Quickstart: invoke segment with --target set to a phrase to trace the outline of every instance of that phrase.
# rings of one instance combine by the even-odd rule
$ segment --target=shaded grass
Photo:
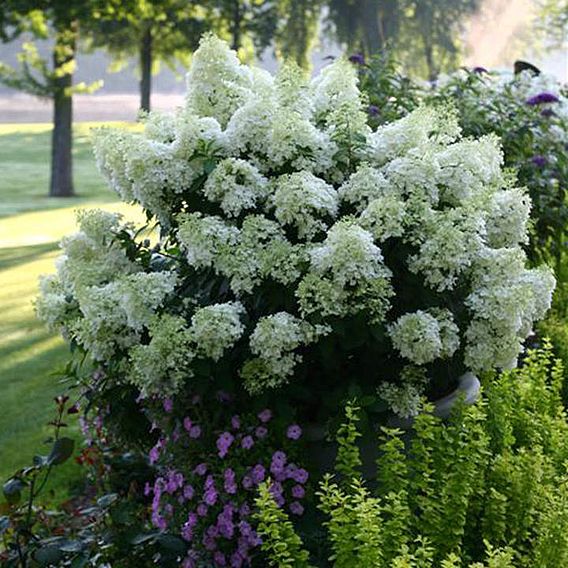
[[[68,357],[68,350],[62,339],[51,333],[34,316],[33,301],[38,292],[38,278],[42,273],[53,273],[59,238],[75,230],[75,209],[93,206],[124,213],[131,220],[142,221],[141,210],[117,202],[116,195],[107,187],[96,169],[89,142],[89,133],[94,124],[82,124],[75,127],[75,184],[79,198],[48,198],[50,125],[0,125],[0,295],[0,483],[17,469],[30,464],[34,455],[49,452],[43,442],[51,432],[47,423],[54,417],[53,397],[66,389],[53,374],[53,370],[64,365]],[[80,481],[80,467],[71,461],[54,471],[54,476],[49,485],[52,489],[50,500],[60,500],[66,497],[74,485]],[[68,434],[80,441],[76,419],[71,417]]]

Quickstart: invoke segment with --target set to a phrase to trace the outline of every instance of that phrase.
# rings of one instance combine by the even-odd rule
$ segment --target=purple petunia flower
[[[309,473],[304,469],[303,468],[299,468],[294,471],[292,478],[293,479],[298,483],[302,484],[306,483],[309,477]]]
[[[231,424],[233,429],[237,430],[240,428],[241,424],[240,419],[238,415],[236,415],[231,418]]]
[[[185,417],[183,420],[183,425],[184,429],[188,432],[190,432],[192,427],[192,422],[190,418],[189,417]]]
[[[195,493],[194,489],[192,485],[186,485],[183,490],[183,495],[186,500],[191,500],[193,497]]]
[[[171,413],[173,410],[173,401],[171,398],[167,398],[163,400],[163,407],[165,412],[167,413]]]
[[[255,436],[256,434],[257,438],[262,439],[266,437],[268,433],[268,429],[263,426],[258,426],[255,431]]]
[[[557,95],[549,92],[542,92],[527,99],[526,104],[532,106],[549,103],[558,103],[559,99]]]
[[[281,451],[275,451],[272,457],[272,463],[277,463],[282,465],[283,466],[286,464],[287,458],[285,453]]]
[[[144,496],[148,496],[153,492],[153,488],[151,486],[149,482],[146,482],[144,487],[144,491],[143,492]]]
[[[207,505],[204,503],[200,503],[197,507],[196,512],[197,510],[197,514],[201,517],[205,517],[207,515],[208,509]]]
[[[272,417],[272,413],[270,409],[265,409],[259,413],[258,417],[261,422],[266,423],[270,421]]]
[[[243,487],[248,490],[252,488],[254,484],[252,478],[248,475],[243,477],[242,482]]]
[[[247,450],[251,449],[254,445],[254,439],[249,434],[242,439],[241,444],[242,448]]]
[[[256,464],[253,468],[250,475],[253,482],[253,483],[257,485],[264,481],[266,474],[266,470],[264,466],[260,464]]]
[[[228,451],[234,440],[234,436],[228,432],[223,432],[217,440],[216,444],[218,451],[219,457],[223,458],[227,455]]]
[[[540,155],[536,155],[531,158],[531,160],[532,164],[540,168],[541,168],[545,167],[548,162],[547,158],[544,156]]]
[[[207,465],[204,463],[199,463],[194,470],[194,471],[197,475],[204,476],[207,471]]]
[[[366,63],[364,54],[359,52],[359,53],[352,54],[349,58],[348,58],[350,62],[359,65],[365,65],[365,62]]]
[[[226,566],[226,559],[225,555],[221,552],[220,551],[216,551],[214,555],[214,560],[217,566]]]
[[[295,485],[292,489],[291,494],[292,492],[292,496],[296,499],[301,499],[305,497],[305,490],[303,486],[299,485]]]
[[[288,438],[293,440],[297,440],[301,437],[302,433],[302,430],[300,426],[296,424],[294,424],[289,426],[287,430],[287,434],[286,434]]]
[[[376,105],[372,105],[372,104],[368,106],[367,111],[369,115],[369,116],[374,117],[378,116],[380,113],[380,108]]]
[[[236,494],[237,490],[236,478],[235,473],[232,469],[229,468],[224,471],[224,488],[226,493],[231,494]]]
[[[198,425],[194,425],[189,429],[189,434],[190,438],[195,439],[199,438],[201,435],[201,427]]]
[[[182,539],[190,543],[193,538],[193,527],[191,526],[187,523],[186,523],[182,526],[181,533]]]
[[[299,516],[303,514],[304,512],[304,508],[299,502],[295,501],[290,504],[289,508],[292,513]]]

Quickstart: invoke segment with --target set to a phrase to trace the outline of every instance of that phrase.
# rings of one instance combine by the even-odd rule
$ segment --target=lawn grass
[[[0,482],[20,467],[28,465],[35,454],[47,452],[42,443],[49,433],[47,423],[52,417],[54,409],[53,398],[64,388],[51,373],[66,361],[67,349],[62,340],[51,333],[34,317],[33,302],[38,290],[37,282],[40,274],[53,272],[60,237],[75,230],[75,209],[94,206],[121,212],[133,220],[143,219],[140,210],[118,202],[114,193],[106,186],[95,165],[89,141],[92,124],[78,124],[74,130],[75,185],[78,198],[48,198],[50,125],[11,125],[0,125],[0,429]],[[51,484],[55,491],[53,498],[58,499],[67,495],[71,486],[79,477],[78,466],[69,462],[60,468]],[[76,420],[71,420],[70,431],[80,444]]]

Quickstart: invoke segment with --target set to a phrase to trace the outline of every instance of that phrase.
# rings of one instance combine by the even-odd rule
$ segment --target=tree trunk
[[[426,63],[428,71],[428,79],[433,82],[436,79],[438,74],[434,60],[432,43],[430,41],[428,37],[424,37],[425,51],[425,55]]]
[[[379,8],[377,0],[365,0],[362,4],[362,19],[365,49],[366,54],[371,56],[377,53],[381,47],[381,35],[379,25]]]
[[[140,69],[141,73],[140,88],[140,110],[147,112],[151,110],[152,69],[153,55],[152,51],[153,45],[153,40],[151,26],[148,25],[142,38],[140,49]]]
[[[238,51],[241,46],[241,21],[242,17],[241,12],[240,0],[234,0],[233,3],[232,41],[232,50]]]
[[[73,22],[68,28],[57,31],[53,56],[54,66],[56,77],[54,81],[55,85],[53,96],[53,124],[51,158],[51,177],[49,195],[53,197],[67,197],[74,196],[72,161],[72,125],[73,113],[72,106],[73,102],[70,90],[73,82],[73,67],[76,51],[77,27]]]

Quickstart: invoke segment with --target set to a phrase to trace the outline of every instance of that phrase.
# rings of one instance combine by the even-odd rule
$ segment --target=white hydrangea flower
[[[250,337],[250,346],[251,352],[258,357],[246,363],[241,373],[248,390],[253,393],[264,389],[278,386],[286,382],[293,373],[295,367],[302,359],[301,355],[295,351],[300,347],[312,343],[330,330],[323,326],[313,326],[302,320],[286,312],[279,312],[260,319]]]
[[[485,187],[502,185],[504,180],[501,168],[503,161],[503,155],[499,139],[494,135],[489,135],[476,140],[462,140],[440,150],[436,157],[440,167],[437,178],[438,183],[442,186],[441,196],[444,202],[456,205],[461,203],[468,198],[482,191]]]
[[[328,232],[327,239],[319,246],[314,246],[310,253],[311,257],[310,271],[303,279],[298,288],[297,295],[301,309],[304,314],[318,313],[325,317],[331,315],[345,315],[366,309],[370,311],[374,321],[382,320],[389,306],[388,300],[392,293],[389,280],[392,274],[384,265],[381,250],[374,244],[372,234],[350,220],[344,220],[336,223]]]
[[[177,235],[182,245],[189,264],[196,268],[208,267],[214,265],[218,255],[228,246],[236,242],[239,232],[237,228],[226,223],[222,218],[215,216],[205,216],[200,213],[193,213],[178,216],[179,225]]]
[[[389,335],[395,348],[402,356],[416,364],[421,365],[429,363],[439,358],[450,358],[459,346],[459,330],[453,321],[451,313],[447,310],[431,313],[421,310],[415,312],[405,314],[399,317],[396,322],[389,327]]]
[[[140,271],[139,267],[129,260],[124,250],[113,240],[118,232],[124,228],[120,225],[121,215],[97,210],[81,211],[77,214],[80,232],[63,238],[60,244],[63,253],[56,262],[59,277],[65,290],[70,293],[76,293],[80,288],[99,284],[110,281],[120,275]]]
[[[152,273],[138,273],[124,277],[113,283],[118,297],[118,309],[124,311],[127,325],[131,328],[138,331],[145,327],[154,316],[157,309],[162,306],[166,298],[174,291],[177,281],[177,274],[173,272],[154,272]]]
[[[475,210],[459,208],[435,212],[431,221],[416,229],[421,233],[423,240],[420,244],[418,253],[408,258],[408,267],[413,273],[422,273],[426,282],[431,288],[439,291],[450,290],[454,288],[459,278],[472,264],[484,245],[485,224],[481,215]]]
[[[277,223],[259,215],[249,215],[244,220],[241,228],[236,239],[218,255],[215,265],[218,271],[230,279],[231,288],[236,295],[252,292],[255,286],[261,283],[263,279],[271,278],[280,283],[287,285],[292,283],[300,277],[299,265],[305,256],[302,245],[293,245],[286,237],[283,230]]]
[[[378,197],[370,202],[360,216],[358,220],[360,225],[371,233],[376,241],[382,242],[392,237],[401,237],[404,233],[405,228],[404,224],[405,220],[406,208],[405,202],[395,195],[390,194]]]
[[[427,200],[432,206],[437,206],[439,199],[439,190],[437,180],[440,168],[432,145],[419,150],[410,150],[405,156],[394,159],[382,168],[382,172],[386,178],[388,184],[391,188],[391,193],[397,193],[411,197],[415,196],[423,200]]]
[[[508,190],[498,191],[492,194],[485,219],[487,234],[487,241],[489,245],[495,248],[515,246],[529,242],[527,228],[531,207],[531,202],[529,197],[522,188],[514,188]]]
[[[117,350],[127,348],[137,343],[140,336],[134,331],[128,329],[126,315],[124,311],[120,309],[120,295],[117,282],[112,282],[105,285],[88,287],[80,290],[77,297],[83,318],[77,320],[70,325],[71,334],[80,346],[89,352],[90,356],[96,361],[104,362],[113,356]]]
[[[340,153],[335,156],[336,160],[342,159],[347,163],[363,157],[365,149],[362,143],[369,135],[371,131],[367,123],[367,115],[363,102],[364,98],[358,87],[358,79],[356,70],[345,58],[339,58],[330,65],[324,68],[320,74],[313,79],[311,86],[317,122],[323,125],[333,141],[337,143]],[[343,172],[337,172],[339,179],[343,178]]]
[[[413,148],[424,147],[432,143],[447,143],[460,135],[460,129],[455,115],[439,110],[428,107],[422,107],[412,112],[405,117],[392,123],[379,127],[376,132],[370,134],[368,138],[370,160],[380,166],[397,157],[401,157]]]
[[[470,309],[472,317],[466,333],[465,363],[474,371],[480,371],[496,368],[509,368],[516,365],[517,357],[522,351],[522,341],[530,333],[534,321],[542,317],[550,307],[555,280],[550,269],[525,269],[525,256],[521,249],[513,248],[492,249],[486,248],[476,262],[473,274],[472,291],[465,300],[466,306]]]
[[[240,215],[243,211],[253,209],[266,197],[268,186],[268,181],[254,166],[243,160],[232,158],[227,158],[219,163],[215,169],[208,177],[203,188],[203,193],[210,201],[219,203],[222,210],[229,216],[235,217]]]
[[[370,201],[383,195],[392,193],[392,188],[387,181],[383,173],[377,169],[367,164],[363,164],[342,184],[338,190],[338,194],[341,202],[355,206],[357,212],[361,212],[368,205]]]
[[[199,47],[193,55],[190,69],[187,75],[187,88],[186,103],[187,107],[199,115],[215,118],[221,125],[225,126],[233,114],[250,96],[253,85],[253,79],[250,70],[239,62],[237,54],[231,50],[226,42],[211,34],[207,34],[201,39]]]
[[[396,384],[391,382],[384,381],[380,383],[377,389],[377,394],[388,406],[393,413],[402,418],[411,418],[418,415],[422,408],[423,397],[428,381],[426,373],[420,373],[420,368],[412,367],[407,367],[402,371],[400,379]]]
[[[58,276],[54,274],[41,276],[39,285],[40,293],[39,297],[35,300],[35,309],[37,317],[46,324],[53,330],[60,330],[69,319],[72,312],[78,307],[76,303],[65,290]]]
[[[94,130],[93,139],[93,146],[97,167],[110,186],[120,197],[123,201],[130,202],[134,200],[134,196],[132,188],[133,183],[126,173],[126,156],[130,151],[137,137],[136,133],[105,127]]]
[[[241,321],[241,317],[245,314],[245,307],[240,302],[230,302],[222,304],[216,304],[204,307],[196,311],[192,318],[189,334],[195,345],[195,352],[202,356],[208,357],[216,361],[222,357],[225,351],[234,345],[244,332],[244,326]]]
[[[150,341],[148,345],[139,344],[134,346],[129,353],[131,365],[129,379],[142,390],[140,391],[145,395],[171,396],[176,394],[182,386],[183,381],[192,376],[190,363],[195,356],[191,346],[191,338],[184,319],[178,316],[164,314],[150,324]]]
[[[333,219],[337,215],[338,207],[337,191],[323,180],[308,172],[299,172],[279,177],[276,181],[274,192],[271,196],[270,201],[271,206],[274,207],[276,219],[284,225],[294,226],[298,231],[299,238],[310,240],[319,232],[327,228],[327,224],[324,219]]]

